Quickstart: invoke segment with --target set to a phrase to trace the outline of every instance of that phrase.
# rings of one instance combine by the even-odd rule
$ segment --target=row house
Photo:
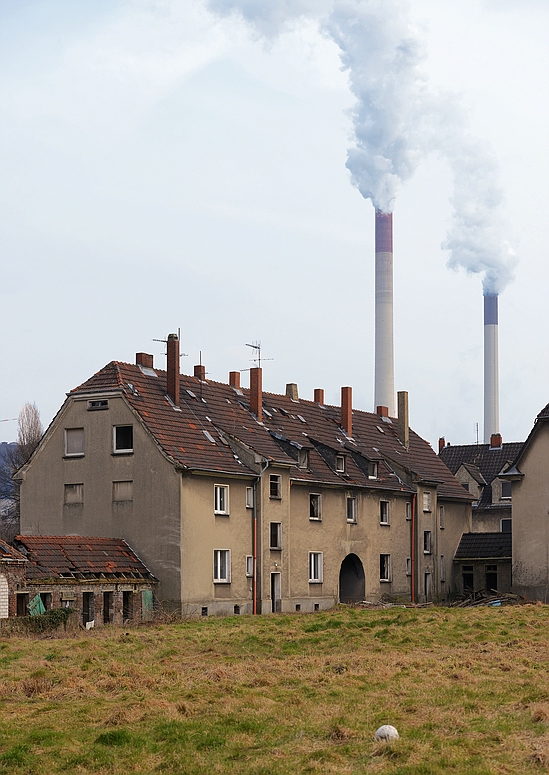
[[[417,601],[444,599],[456,589],[452,560],[463,533],[471,531],[471,496],[430,447],[409,427],[407,393],[399,393],[398,418],[391,418],[383,406],[373,414],[353,408],[351,387],[341,388],[341,406],[325,405],[323,389],[315,390],[313,400],[303,400],[292,382],[283,394],[263,393],[261,368],[250,369],[250,388],[240,386],[240,372],[230,372],[228,384],[207,380],[205,366],[196,366],[192,377],[180,374],[179,340],[173,333],[167,340],[167,370],[155,368],[151,354],[137,353],[135,365],[113,361],[69,394],[29,462],[17,473],[21,481],[21,534],[30,535],[94,536],[125,539],[158,580],[157,599],[166,608],[197,615],[320,610],[339,602],[375,601],[385,594]]]

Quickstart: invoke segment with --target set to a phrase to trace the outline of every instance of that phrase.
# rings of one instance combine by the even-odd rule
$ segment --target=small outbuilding
[[[487,533],[471,533],[463,534],[454,558],[454,575],[458,592],[467,594],[472,592],[507,593],[511,590],[512,534],[499,532]]]

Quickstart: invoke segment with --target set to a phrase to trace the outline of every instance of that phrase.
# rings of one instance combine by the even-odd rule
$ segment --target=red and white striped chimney
[[[384,213],[376,208],[375,215],[375,374],[374,407],[383,406],[388,408],[388,412],[391,417],[395,417],[394,374],[393,311],[393,237],[392,214]]]

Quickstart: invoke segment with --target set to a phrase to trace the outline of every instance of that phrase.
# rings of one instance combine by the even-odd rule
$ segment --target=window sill
[[[214,580],[214,582],[213,583],[217,585],[230,585],[232,581],[228,580]]]
[[[73,454],[65,454],[62,459],[76,459],[85,457],[85,453],[77,453]]]
[[[276,496],[270,495],[269,498],[271,500],[282,500],[282,496]]]
[[[122,451],[112,451],[114,452],[110,455],[114,457],[129,456],[134,454],[133,450],[126,450]]]
[[[357,524],[357,521],[355,520],[347,520],[347,524]]]
[[[314,584],[318,585],[323,583],[323,581],[321,580],[317,580],[309,579],[309,584]]]
[[[390,523],[388,522],[379,522],[380,526],[384,526],[389,527],[390,525]]]
[[[282,551],[282,547],[281,546],[275,547],[271,546],[269,547],[270,551],[275,552],[280,552]]]
[[[380,583],[391,583],[391,579],[380,579]]]
[[[319,517],[309,517],[309,521],[316,522],[322,522],[322,519]]]
[[[223,516],[228,517],[230,516],[230,512],[215,511],[214,512],[214,516]]]

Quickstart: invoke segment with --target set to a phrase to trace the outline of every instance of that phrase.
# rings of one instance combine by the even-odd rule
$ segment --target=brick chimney
[[[136,353],[136,364],[145,368],[153,368],[153,355],[141,352]]]
[[[174,405],[179,406],[180,400],[180,363],[179,340],[177,334],[169,334],[167,340],[167,393]]]
[[[194,377],[198,378],[200,380],[205,381],[206,379],[206,372],[205,365],[199,364],[201,365],[195,365],[194,368]]]
[[[341,425],[346,432],[347,436],[352,437],[352,387],[341,387]]]
[[[287,383],[286,386],[286,396],[287,396],[294,400],[298,400],[298,385],[295,383]]]
[[[440,437],[438,441],[438,449],[439,453],[445,448],[446,444],[445,439],[444,437]]]
[[[497,433],[498,434],[492,434],[490,438],[490,448],[493,449],[498,449],[502,447],[502,438],[501,434]]]
[[[408,392],[404,391],[397,392],[397,405],[398,409],[397,428],[398,437],[405,448],[409,449],[409,419],[408,396]]]
[[[259,422],[262,422],[262,369],[258,367],[250,368],[250,410],[256,417]]]
[[[240,389],[241,385],[241,375],[239,371],[230,371],[229,374],[229,385],[235,389]]]
[[[318,389],[314,389],[314,402],[320,404],[320,405],[324,405],[325,398],[324,395],[324,389],[316,388]]]
[[[376,409],[376,413],[381,417],[388,417],[388,407],[384,406],[377,406]]]

